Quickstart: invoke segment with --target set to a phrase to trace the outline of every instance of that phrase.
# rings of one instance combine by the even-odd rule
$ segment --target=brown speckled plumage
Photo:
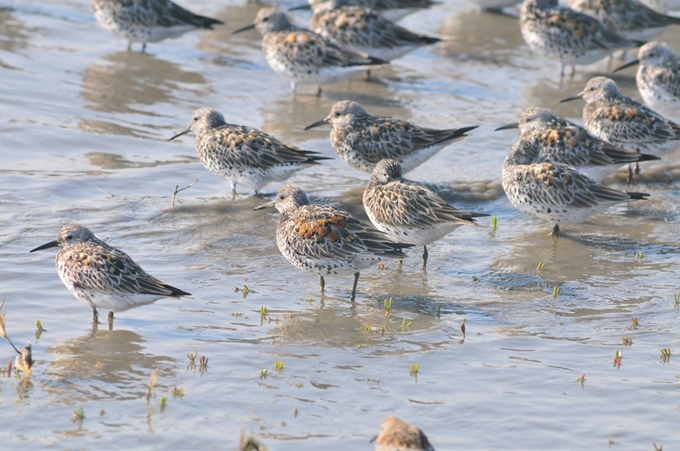
[[[315,273],[322,277],[331,274],[354,274],[358,280],[359,271],[368,267],[384,258],[403,258],[407,256],[398,249],[409,246],[389,242],[386,236],[371,226],[360,221],[348,212],[330,205],[314,204],[309,201],[306,194],[300,188],[288,185],[279,190],[274,201],[256,208],[276,207],[280,214],[276,235],[277,244],[284,257],[296,267]],[[356,287],[356,283],[351,297],[354,301]]]
[[[454,129],[437,130],[418,126],[409,122],[387,117],[377,117],[369,114],[356,102],[345,100],[334,104],[329,115],[324,119],[306,127],[306,129],[329,123],[333,126],[330,136],[333,147],[341,158],[352,167],[364,172],[372,172],[376,164],[382,159],[395,159],[402,165],[404,172],[408,172],[428,159],[442,148],[467,137],[466,133],[478,127],[476,126]]]

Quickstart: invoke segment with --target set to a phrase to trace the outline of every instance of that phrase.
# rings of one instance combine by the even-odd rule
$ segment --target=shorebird
[[[195,14],[168,0],[91,0],[95,17],[100,25],[106,30],[123,37],[128,40],[128,50],[130,50],[133,43],[141,43],[143,53],[148,42],[154,43],[168,38],[177,37],[189,31],[200,29],[213,29],[213,25],[224,24],[219,20]]]
[[[406,243],[424,247],[423,258],[423,268],[427,266],[428,253],[427,246],[442,238],[462,225],[476,225],[474,218],[488,216],[482,213],[471,213],[459,210],[451,206],[435,192],[416,182],[402,178],[402,167],[396,160],[384,159],[375,166],[370,180],[363,194],[363,205],[370,220],[376,228],[384,233],[392,242]]]
[[[509,200],[518,210],[549,222],[554,225],[551,235],[557,236],[560,231],[560,223],[581,223],[588,217],[597,212],[602,211],[614,204],[636,199],[645,199],[650,194],[614,190],[572,167],[561,163],[544,162],[534,163],[535,152],[527,152],[527,148],[516,144],[511,149],[505,160],[502,171],[502,185]]]
[[[412,123],[393,118],[373,116],[369,114],[356,102],[346,100],[335,103],[327,117],[303,128],[306,130],[326,124],[331,124],[333,128],[330,134],[332,146],[341,158],[352,167],[363,172],[372,172],[376,164],[383,159],[390,158],[398,161],[406,173],[426,161],[437,152],[453,143],[467,138],[466,133],[478,127],[474,126],[455,129],[438,130],[418,126]]]
[[[255,28],[263,35],[262,45],[265,57],[272,70],[290,80],[292,89],[294,93],[298,85],[309,84],[318,85],[317,96],[321,91],[321,85],[351,78],[357,73],[387,62],[364,54],[344,49],[311,31],[300,28],[292,24],[284,12],[274,8],[262,8],[258,13],[254,22],[232,32],[234,34]]]
[[[192,131],[196,136],[196,149],[203,166],[213,174],[230,181],[233,195],[235,195],[237,183],[251,189],[256,193],[269,182],[284,180],[294,172],[308,166],[315,165],[320,161],[330,159],[318,155],[318,153],[287,145],[262,131],[241,125],[228,124],[221,113],[211,108],[201,108],[193,111],[190,125],[169,139],[172,140]]]
[[[650,42],[640,48],[636,59],[617,68],[614,72],[639,64],[636,76],[636,85],[643,100],[649,107],[675,119],[680,118],[680,57],[676,56],[665,43],[655,42]]]
[[[355,301],[357,284],[361,270],[367,268],[385,258],[403,259],[407,256],[400,250],[411,245],[390,243],[385,235],[371,226],[360,221],[346,211],[330,205],[314,204],[310,202],[305,192],[298,187],[287,185],[279,190],[274,201],[258,206],[254,210],[272,207],[276,207],[280,214],[276,235],[276,239],[279,250],[288,261],[297,267],[319,275],[321,292],[325,289],[325,275],[338,274],[353,274],[355,279],[350,300]]]
[[[59,247],[55,262],[59,276],[66,287],[76,298],[90,306],[93,312],[93,322],[98,322],[98,308],[110,310],[109,318],[113,320],[113,313],[149,304],[163,297],[175,297],[190,296],[187,292],[171,286],[149,275],[125,253],[107,244],[98,238],[86,227],[75,224],[70,224],[61,228],[56,240],[44,244],[30,251],[32,252],[55,247]]]
[[[365,8],[369,8],[379,13],[384,17],[392,21],[397,21],[409,14],[426,9],[440,2],[429,0],[346,0],[353,6]],[[320,4],[329,0],[308,0],[308,3],[303,4],[289,8],[289,11],[314,9]]]
[[[398,58],[418,48],[440,42],[441,39],[413,32],[384,17],[378,12],[365,7],[352,6],[351,0],[328,0],[314,7],[314,13],[311,20],[311,29],[315,32],[344,48],[363,53],[388,61]]]
[[[633,40],[648,41],[665,30],[668,26],[680,24],[680,18],[662,14],[636,0],[571,0],[569,6],[576,10],[595,17],[611,29],[616,31],[622,37]]]
[[[655,156],[626,150],[608,143],[590,134],[587,130],[560,117],[555,115],[547,109],[534,107],[526,110],[522,113],[518,122],[499,127],[495,131],[507,129],[518,128],[522,131],[520,137],[515,145],[524,147],[523,153],[527,155],[534,154],[533,163],[548,162],[562,163],[577,169],[599,181],[614,173],[622,164],[659,159]]]
[[[583,91],[576,95],[559,101],[565,102],[583,98],[586,103],[583,109],[583,118],[585,126],[590,133],[605,141],[630,151],[653,154],[660,157],[680,147],[680,126],[620,92],[615,82],[608,78],[599,76],[588,81]],[[640,172],[638,167],[635,172]]]
[[[423,432],[418,428],[403,421],[394,416],[389,416],[383,419],[380,432],[378,436],[371,441],[375,441],[375,451],[434,451],[434,449]]]
[[[575,65],[584,65],[593,63],[609,55],[616,50],[637,47],[640,43],[628,40],[611,31],[605,25],[595,18],[567,7],[558,6],[558,0],[524,0],[520,14],[520,29],[525,42],[533,51],[546,57],[560,61],[561,67],[561,75],[563,75],[565,66],[572,65],[571,74],[575,73]]]

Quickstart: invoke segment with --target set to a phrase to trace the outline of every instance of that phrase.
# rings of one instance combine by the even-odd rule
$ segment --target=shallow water
[[[86,1],[3,1],[10,10],[0,11],[0,111],[3,137],[0,183],[0,294],[7,300],[7,331],[18,345],[31,339],[36,363],[30,380],[0,377],[0,438],[11,449],[189,449],[236,449],[240,432],[250,433],[273,449],[368,449],[383,417],[392,413],[423,428],[437,450],[466,449],[542,450],[605,449],[678,449],[679,369],[674,355],[667,364],[659,359],[662,347],[678,351],[678,311],[674,306],[678,268],[678,155],[644,167],[639,190],[652,193],[650,200],[613,207],[584,225],[567,227],[557,241],[547,235],[550,226],[516,212],[500,189],[500,166],[517,133],[491,131],[514,120],[524,107],[539,105],[578,119],[583,103],[557,104],[557,100],[579,92],[590,76],[612,69],[605,61],[560,82],[557,65],[532,55],[522,41],[515,18],[478,12],[471,3],[449,2],[405,18],[403,25],[445,38],[448,42],[415,52],[378,71],[369,83],[361,78],[327,87],[321,97],[290,94],[287,83],[268,70],[255,32],[230,37],[230,31],[251,21],[259,6],[238,1],[204,0],[182,4],[227,22],[221,29],[150,45],[147,54],[125,52],[126,43],[98,28]],[[256,126],[288,142],[333,156],[326,127],[304,132],[301,127],[326,116],[332,103],[345,98],[357,100],[373,113],[396,116],[434,127],[482,124],[467,140],[449,147],[408,176],[432,182],[458,207],[497,215],[499,228],[490,236],[490,220],[477,227],[462,228],[431,247],[427,273],[420,270],[419,250],[398,269],[396,263],[362,273],[356,304],[348,301],[352,277],[327,278],[326,297],[319,297],[317,278],[292,268],[279,254],[274,241],[276,213],[251,211],[278,188],[270,185],[265,196],[229,198],[229,184],[208,174],[197,160],[190,135],[172,144],[165,140],[186,125],[194,108],[210,105],[222,111],[228,121]],[[119,314],[111,331],[90,325],[91,312],[68,293],[55,273],[52,251],[29,254],[29,250],[54,238],[61,225],[78,221],[126,252],[160,279],[194,294],[190,299],[169,300]],[[318,200],[337,203],[361,215],[361,190],[368,178],[335,159],[290,178]],[[186,354],[195,351],[210,358],[206,372],[190,367]],[[633,70],[615,77],[627,94],[634,94]],[[145,385],[156,367],[160,376],[148,404]],[[170,206],[174,185],[184,186],[200,179]],[[680,50],[678,28],[660,37]],[[2,344],[0,362],[14,359],[13,349]],[[86,412],[82,424],[71,421],[78,406]],[[394,298],[390,317],[385,319],[384,298]],[[624,353],[620,369],[612,365],[615,350]],[[409,364],[421,364],[417,377],[409,375]],[[48,331],[35,336],[36,318]],[[172,387],[185,390],[183,397],[172,398]],[[623,347],[621,337],[633,337],[633,346]],[[623,169],[613,184],[623,188]],[[284,361],[283,372],[276,372],[274,361]],[[464,341],[459,326],[465,320],[467,335]],[[233,291],[246,284],[251,292]]]

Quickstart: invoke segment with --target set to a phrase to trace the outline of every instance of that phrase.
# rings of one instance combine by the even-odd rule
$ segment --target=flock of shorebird
[[[601,76],[590,79],[581,93],[562,101],[584,99],[583,128],[542,108],[527,108],[516,122],[497,129],[520,128],[520,137],[507,156],[502,171],[502,185],[511,203],[519,210],[552,223],[556,235],[562,223],[577,223],[614,203],[646,198],[648,194],[616,190],[601,183],[622,165],[629,164],[629,180],[634,178],[640,162],[658,159],[680,147],[680,126],[671,120],[680,112],[680,61],[665,43],[644,42],[680,20],[665,13],[665,9],[676,9],[675,0],[655,0],[647,5],[634,0],[572,0],[569,6],[559,6],[556,0],[523,0],[518,23],[526,44],[539,55],[559,61],[562,67],[589,64],[612,55],[614,51],[640,47],[637,58],[616,70],[639,64],[636,82],[645,105],[621,93],[613,80]],[[484,213],[461,211],[451,206],[432,190],[401,175],[432,157],[439,150],[465,138],[475,126],[443,130],[426,128],[394,118],[372,116],[357,102],[346,100],[335,103],[327,117],[304,128],[331,125],[330,143],[341,158],[353,168],[373,174],[362,198],[371,226],[338,207],[313,203],[301,188],[288,185],[279,189],[274,200],[256,208],[274,207],[281,213],[275,236],[280,251],[293,265],[319,275],[322,292],[327,274],[354,274],[351,298],[354,302],[360,271],[385,258],[405,258],[404,248],[423,246],[423,268],[427,263],[427,246],[463,225],[473,225]],[[310,30],[294,25],[283,10],[262,7],[252,23],[232,33],[255,28],[262,34],[264,55],[271,69],[289,80],[294,91],[301,85],[323,85],[364,73],[422,46],[435,44],[441,39],[412,32],[394,22],[405,15],[436,3],[430,0],[309,0],[309,4],[291,9],[313,9]],[[56,263],[59,276],[72,294],[92,308],[95,322],[100,308],[115,313],[152,302],[160,298],[190,295],[147,274],[131,257],[96,238],[85,226],[64,225],[56,239],[30,252],[59,246]],[[293,172],[326,160],[317,153],[288,145],[258,129],[227,123],[221,113],[208,107],[194,110],[189,126],[170,139],[193,132],[199,158],[208,171],[231,182],[234,195],[237,187],[256,192],[269,183],[283,181]],[[211,29],[222,21],[197,15],[167,0],[92,0],[95,15],[101,26],[142,47],[195,29]],[[392,417],[386,418],[375,449],[389,451],[433,449],[421,431]],[[477,0],[483,9],[500,9],[518,2],[514,0]]]

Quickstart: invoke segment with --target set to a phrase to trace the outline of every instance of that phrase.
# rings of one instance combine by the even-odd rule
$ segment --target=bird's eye
[[[197,116],[192,118],[194,122],[195,121],[198,121],[199,119],[199,117]]]
[[[263,22],[267,22],[269,19],[269,17],[266,17],[262,19]]]
[[[339,117],[340,115],[340,113],[339,112],[335,112],[334,115],[335,117]]]
[[[73,238],[72,235],[67,235],[66,239],[69,240],[71,240]]]
[[[284,200],[285,199],[285,195],[280,195],[279,198],[280,200]]]

